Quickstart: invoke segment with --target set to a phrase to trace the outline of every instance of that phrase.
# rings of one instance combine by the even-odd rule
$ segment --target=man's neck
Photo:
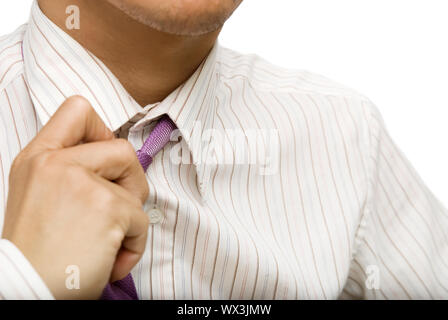
[[[177,36],[157,31],[134,20],[104,0],[39,0],[39,6],[46,16],[83,46],[98,57],[110,69],[136,101],[143,106],[163,100],[166,96],[191,76],[213,47],[219,31],[196,37]],[[80,10],[80,28],[69,30],[66,26],[66,8],[70,5],[77,5]]]

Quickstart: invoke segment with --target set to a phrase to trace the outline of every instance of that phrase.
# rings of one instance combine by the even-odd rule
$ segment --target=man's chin
[[[141,23],[161,32],[179,36],[199,36],[213,32],[219,30],[223,25],[226,19],[222,19],[222,21],[208,21],[202,22],[198,20],[194,21],[186,21],[182,19],[175,20],[171,19],[162,20],[152,19],[148,17],[140,16],[135,16],[129,15],[134,19]]]
[[[181,7],[175,5],[176,1],[169,0],[165,0],[164,5],[156,6],[148,4],[144,5],[135,0],[107,0],[113,5],[126,14],[135,20],[141,23],[159,31],[175,35],[184,36],[198,36],[210,33],[219,30],[237,7],[242,0],[227,0],[233,5],[211,6],[190,6],[185,4]]]

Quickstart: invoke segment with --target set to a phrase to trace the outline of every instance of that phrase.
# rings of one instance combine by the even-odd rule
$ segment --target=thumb
[[[72,96],[65,101],[58,109],[48,122],[42,129],[36,137],[34,141],[34,145],[46,150],[60,149],[74,146],[82,142],[88,142],[108,140],[114,138],[113,133],[109,130],[90,104],[87,99],[80,96]]]

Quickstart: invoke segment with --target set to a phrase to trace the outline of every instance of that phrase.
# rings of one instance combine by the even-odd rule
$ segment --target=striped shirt
[[[254,55],[242,55],[216,44],[208,57],[190,78],[161,102],[142,107],[128,94],[119,81],[102,62],[44,16],[35,2],[29,22],[10,35],[0,38],[0,230],[8,193],[8,176],[12,161],[39,131],[66,98],[76,94],[86,97],[103,120],[119,136],[125,136],[138,151],[159,116],[167,113],[179,129],[180,142],[176,137],[155,158],[146,175],[151,194],[144,208],[152,218],[145,254],[132,272],[140,299],[327,299],[348,298],[385,299],[433,299],[448,298],[448,212],[427,188],[389,136],[377,108],[364,96],[323,77],[303,71],[293,71],[274,66]],[[0,240],[0,299],[52,299],[51,293],[27,260],[14,245],[6,240]]]

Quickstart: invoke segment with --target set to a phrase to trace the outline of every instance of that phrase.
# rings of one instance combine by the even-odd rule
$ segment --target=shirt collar
[[[203,175],[204,163],[201,158],[202,152],[202,146],[201,139],[203,131],[213,127],[215,112],[215,91],[217,84],[219,64],[216,60],[220,49],[218,43],[214,46],[209,55],[190,78],[162,101],[142,108],[130,95],[107,67],[96,57],[51,21],[44,15],[35,0],[32,7],[30,19],[25,35],[22,49],[24,61],[25,77],[35,109],[43,126],[48,121],[65,99],[73,95],[80,95],[88,99],[95,110],[105,123],[112,131],[116,131],[138,114],[146,114],[131,130],[139,130],[150,121],[159,116],[166,113],[175,122],[192,153],[193,161],[198,169],[198,175]]]

